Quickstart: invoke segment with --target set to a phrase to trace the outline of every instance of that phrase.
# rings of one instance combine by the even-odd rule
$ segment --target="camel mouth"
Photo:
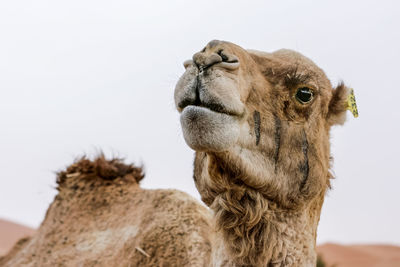
[[[200,110],[205,109],[215,113],[218,113],[223,114],[228,116],[237,117],[241,117],[243,114],[243,112],[239,112],[230,110],[225,107],[225,106],[218,103],[214,103],[208,104],[200,103],[198,104],[188,104],[180,106],[180,108],[182,113],[185,109],[189,108],[193,110]]]
[[[181,116],[186,118],[190,120],[197,120],[201,117],[206,115],[211,116],[216,116],[221,118],[228,117],[233,117],[238,116],[234,114],[236,113],[225,112],[227,111],[216,110],[206,106],[188,105],[182,111]]]

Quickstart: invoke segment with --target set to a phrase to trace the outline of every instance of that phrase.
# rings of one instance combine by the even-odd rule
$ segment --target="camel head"
[[[330,172],[329,132],[332,125],[344,123],[349,89],[341,83],[334,89],[323,71],[309,59],[298,53],[290,50],[281,50],[271,53],[247,50],[228,42],[214,40],[184,64],[186,70],[176,85],[174,97],[186,143],[196,152],[195,161],[194,179],[203,201],[214,210],[221,228],[235,236],[234,232],[241,227],[251,235],[256,233],[252,229],[260,222],[266,219],[269,210],[296,212],[307,210],[313,213],[311,224],[317,224],[324,194],[329,185]],[[236,255],[250,253],[243,250],[243,245],[231,246],[231,253]],[[240,230],[235,237],[225,235],[226,240],[233,244],[240,239]],[[264,248],[268,251],[267,244],[261,244]]]
[[[184,64],[186,71],[180,79],[175,90],[175,102],[178,110],[181,114],[180,119],[185,140],[189,146],[197,152],[196,166],[203,167],[210,164],[205,155],[225,162],[224,167],[236,177],[245,185],[262,191],[279,202],[290,206],[306,198],[311,198],[325,189],[329,183],[329,132],[331,125],[344,122],[348,90],[342,83],[334,90],[323,71],[307,58],[296,52],[284,49],[273,53],[266,53],[255,51],[247,51],[232,43],[214,40]],[[208,174],[197,171],[195,179],[207,179]]]

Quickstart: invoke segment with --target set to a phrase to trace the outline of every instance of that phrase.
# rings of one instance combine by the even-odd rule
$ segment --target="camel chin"
[[[196,151],[209,151],[218,152],[225,151],[232,147],[237,142],[240,132],[239,119],[233,116],[223,113],[216,112],[204,107],[189,105],[183,109],[180,118],[180,120],[183,132],[184,138],[189,147]]]

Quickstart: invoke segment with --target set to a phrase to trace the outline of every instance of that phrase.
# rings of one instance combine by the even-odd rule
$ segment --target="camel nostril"
[[[228,62],[228,58],[223,52],[223,50],[220,50],[216,53],[221,57],[222,61],[223,62]]]
[[[220,63],[221,67],[223,67],[230,70],[234,70],[238,68],[239,64],[239,61],[237,57],[233,55],[229,55],[229,56],[224,53],[222,49],[219,49],[217,53],[223,61]]]
[[[214,65],[220,62],[221,62],[221,57],[214,53],[210,54],[199,52],[200,53],[196,53],[193,57],[193,61],[194,63],[200,71],[201,72]]]
[[[232,54],[226,54],[223,49],[219,49],[219,50],[210,53],[200,52],[196,53],[193,57],[193,64],[199,69],[199,73],[203,73],[205,71],[209,68],[215,65],[218,65],[218,67],[223,68],[229,70],[236,70],[239,66],[239,61],[238,57]]]

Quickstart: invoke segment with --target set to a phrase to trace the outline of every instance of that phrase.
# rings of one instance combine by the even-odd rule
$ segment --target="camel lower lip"
[[[228,112],[224,112],[216,111],[207,107],[202,106],[188,105],[182,111],[182,112],[185,111],[187,112],[194,113],[209,112],[223,115],[230,116],[236,116],[236,114],[232,114]]]
[[[214,111],[209,108],[202,106],[189,105],[187,106],[182,110],[190,111],[188,110],[193,111],[200,111],[198,112],[205,111],[212,111],[210,112],[220,113],[215,111]]]
[[[207,120],[207,118],[211,118],[219,120],[217,119],[220,118],[229,117],[231,116],[227,114],[214,111],[206,107],[197,106],[191,105],[189,105],[182,110],[181,117],[185,117],[187,121],[193,121],[191,122]]]
[[[222,151],[228,149],[237,140],[239,133],[239,121],[237,117],[214,111],[204,107],[195,106],[189,105],[182,111],[180,119],[185,140],[191,148],[197,151]]]

